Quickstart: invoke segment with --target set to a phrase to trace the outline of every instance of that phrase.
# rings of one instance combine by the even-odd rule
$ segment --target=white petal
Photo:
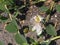
[[[32,31],[36,30],[37,35],[40,35],[42,32],[42,28],[40,24],[35,24],[37,25],[33,26]]]

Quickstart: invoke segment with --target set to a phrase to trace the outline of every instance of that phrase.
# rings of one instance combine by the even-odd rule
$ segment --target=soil
[[[0,41],[3,41],[4,45],[10,45],[8,44],[13,45],[17,45],[16,41],[14,39],[14,35],[13,34],[8,32],[8,31],[4,29],[4,24],[2,23],[0,23]]]

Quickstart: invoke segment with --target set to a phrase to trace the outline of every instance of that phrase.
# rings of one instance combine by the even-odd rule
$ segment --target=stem
[[[31,4],[30,5],[31,5],[41,2],[41,1],[36,2],[36,1],[33,2],[30,0]],[[19,8],[20,9],[21,9],[25,7],[26,5],[24,5]],[[26,4],[28,5],[30,4]],[[43,2],[44,2],[44,1],[43,0]]]
[[[50,14],[46,17],[46,21],[44,22],[48,22],[50,15]]]
[[[52,41],[60,38],[60,36],[56,36],[56,37],[51,38],[43,42],[49,42],[51,40]]]
[[[56,37],[51,38],[45,41],[41,42],[40,43],[52,41],[60,38],[60,36],[56,36]]]
[[[12,18],[11,14],[10,14],[8,9],[6,4],[5,7],[9,14],[10,19],[12,20]]]
[[[58,23],[56,18],[56,21],[54,26],[56,29],[56,27]]]
[[[50,5],[50,12],[53,8],[55,3],[54,2],[53,0]],[[48,22],[49,18],[50,18],[50,14],[46,17],[46,21],[44,22]]]
[[[19,11],[16,11],[14,15],[16,16],[13,17],[17,18],[16,17],[19,13]]]
[[[41,2],[41,1],[36,2],[35,0],[33,3],[34,4]],[[44,2],[43,0],[42,2]]]
[[[55,4],[53,0],[51,4],[50,3],[51,7],[50,5],[50,10],[52,10],[54,6],[54,5]]]

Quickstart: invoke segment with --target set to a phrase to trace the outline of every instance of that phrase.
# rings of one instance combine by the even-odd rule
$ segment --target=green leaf
[[[60,12],[60,5],[56,5],[56,8],[57,12]]]
[[[12,33],[14,33],[18,31],[17,24],[15,20],[13,20],[8,24],[7,25],[5,28],[6,30]]]
[[[5,5],[9,5],[9,6],[13,4],[14,4],[13,0],[0,0],[0,10],[5,11],[6,10]]]
[[[7,4],[5,5],[12,5],[14,3],[13,0],[5,0],[3,1]]]
[[[5,3],[4,2],[0,2],[0,10],[5,11],[6,10],[5,7]]]
[[[48,9],[49,8],[45,6],[41,6],[39,9],[43,12],[47,11]]]
[[[0,41],[0,45],[4,45],[3,41]]]
[[[46,31],[49,35],[56,36],[57,34],[57,33],[54,27],[50,24],[47,26],[46,27]]]
[[[26,40],[23,35],[17,33],[15,36],[15,39],[18,44],[23,45],[28,45]]]
[[[49,45],[51,41],[47,42],[42,42],[41,45]]]

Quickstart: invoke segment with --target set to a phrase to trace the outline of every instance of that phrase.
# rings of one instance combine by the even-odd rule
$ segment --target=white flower
[[[35,22],[40,23],[40,21],[43,21],[44,17],[40,16],[41,15],[37,15],[33,17],[30,19],[30,22]]]
[[[41,15],[37,15],[33,17],[30,19],[30,21],[32,24],[32,31],[36,31],[37,35],[39,35],[43,32],[42,31],[41,23],[39,22],[43,21],[44,17],[39,16]]]
[[[39,24],[36,24],[36,25],[32,27],[32,31],[36,31],[37,35],[40,35],[42,33],[42,29],[41,24],[37,23]]]
[[[43,20],[43,17],[39,15],[33,17],[36,22],[39,22]]]

